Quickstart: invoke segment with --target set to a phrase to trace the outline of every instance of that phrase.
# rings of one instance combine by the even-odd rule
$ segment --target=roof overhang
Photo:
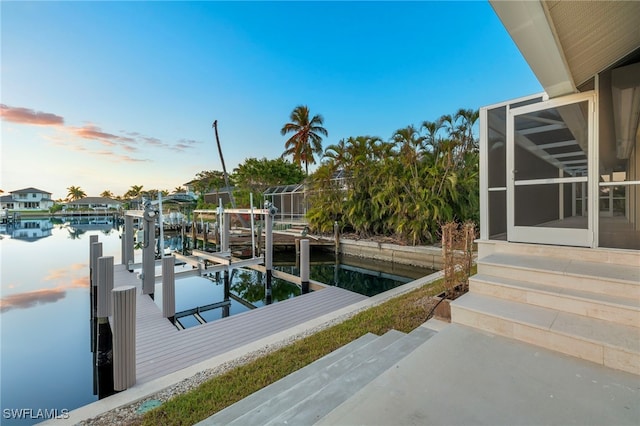
[[[575,92],[597,74],[613,67],[638,50],[640,46],[640,2],[632,1],[546,1],[542,0],[520,1],[508,1],[490,0],[491,5],[544,89],[551,98]]]

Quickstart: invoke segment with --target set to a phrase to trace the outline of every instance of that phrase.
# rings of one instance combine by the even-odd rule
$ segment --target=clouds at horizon
[[[79,144],[69,144],[69,141],[58,138],[48,138],[56,145],[93,155],[104,157],[111,157],[115,160],[129,162],[143,162],[152,161],[148,158],[139,158],[116,152],[117,148],[130,153],[139,152],[141,148],[146,147],[183,152],[194,148],[203,142],[193,140],[181,139],[174,144],[165,142],[158,138],[151,136],[147,136],[135,131],[120,130],[118,134],[107,131],[96,125],[91,123],[80,126],[66,125],[63,117],[52,113],[43,112],[21,107],[14,107],[4,104],[0,104],[0,119],[21,125],[42,126],[50,126],[77,139],[97,142],[113,150],[93,150]]]

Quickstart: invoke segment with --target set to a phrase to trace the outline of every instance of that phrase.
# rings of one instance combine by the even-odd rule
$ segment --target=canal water
[[[93,372],[90,333],[88,274],[89,242],[91,235],[96,235],[103,244],[103,256],[114,256],[115,263],[120,263],[121,242],[119,232],[111,223],[102,219],[85,217],[81,219],[24,219],[18,227],[0,226],[0,416],[0,424],[35,424],[54,414],[59,415],[97,400],[93,392]],[[370,296],[426,275],[433,271],[344,257],[336,260],[333,255],[312,251],[310,273],[311,279]],[[232,295],[228,311],[218,308],[201,311],[199,319],[208,322],[265,305],[264,278],[259,272],[243,269],[232,272],[230,290]],[[176,312],[219,302],[224,298],[223,278],[214,276],[207,278],[192,277],[176,281]],[[271,287],[274,302],[299,295],[299,287],[275,278]],[[273,268],[297,275],[298,271],[292,254],[275,253]],[[197,326],[200,320],[191,314],[179,319],[185,328]],[[166,247],[180,248],[183,243],[174,237],[166,241]],[[161,304],[161,290],[159,286],[156,290],[156,303]],[[140,253],[136,249],[136,261],[140,261]]]

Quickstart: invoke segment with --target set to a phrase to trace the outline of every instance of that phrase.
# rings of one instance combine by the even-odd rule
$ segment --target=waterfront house
[[[503,102],[480,108],[480,172],[481,218],[477,275],[470,280],[470,292],[452,303],[452,321],[640,375],[640,155],[640,2],[491,1],[490,3],[546,92]]]
[[[47,211],[53,206],[52,193],[31,187],[14,191],[10,191],[8,195],[0,197],[0,208],[3,210],[17,210],[25,212],[33,211],[31,212]]]
[[[66,203],[64,207],[64,211],[72,210],[91,211],[97,213],[104,213],[118,211],[121,209],[121,202],[107,197],[86,197]]]

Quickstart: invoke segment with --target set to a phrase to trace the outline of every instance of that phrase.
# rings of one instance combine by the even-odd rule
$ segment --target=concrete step
[[[402,338],[405,334],[394,330],[391,330],[361,349],[354,351],[339,359],[327,367],[319,368],[311,364],[310,368],[316,370],[307,378],[279,393],[271,393],[272,397],[261,405],[229,422],[228,426],[235,425],[241,426],[250,425],[264,425],[282,413],[299,404],[316,391],[324,388],[333,381],[338,379],[370,358]]]
[[[640,265],[634,266],[594,262],[575,259],[557,258],[544,256],[501,253],[493,253],[478,260],[478,273],[497,277],[559,287],[618,297],[626,297],[636,300],[640,300]]]
[[[270,423],[309,424],[299,416],[312,416],[328,412],[347,398],[351,393],[344,394],[341,388],[361,387],[389,366],[436,333],[426,328],[421,327],[408,334],[392,330],[379,337],[370,335],[366,335],[294,373],[204,420],[198,425],[262,425]],[[305,413],[297,413],[298,409]]]
[[[354,394],[384,372],[390,368],[437,333],[424,327],[419,327],[381,350],[359,364],[347,370],[323,387],[308,393],[306,398],[290,408],[264,422],[265,425],[279,425],[283,424],[296,425],[304,425],[313,424],[347,400]]]
[[[640,375],[640,329],[633,326],[618,324],[596,318],[592,318],[556,310],[469,292],[451,303],[452,323],[465,325],[591,361],[604,366]]]
[[[469,278],[470,292],[533,305],[557,310],[592,318],[596,318],[629,326],[640,327],[640,299],[600,294],[572,288],[561,288],[557,286],[536,283],[482,274],[478,274]]]
[[[348,400],[320,420],[316,425],[415,425],[480,426],[509,425],[513,426],[554,425],[639,425],[640,414],[639,376],[609,369],[592,363],[458,324],[449,324],[432,338],[378,377]]]
[[[556,259],[566,259],[571,260],[578,259],[584,262],[611,264],[636,267],[640,267],[640,252],[637,250],[628,250],[604,248],[591,248],[559,246],[538,244],[516,243],[510,243],[505,241],[485,240],[478,241],[479,253],[479,257],[481,258],[492,253],[506,253],[519,255],[538,256],[548,257]]]
[[[371,333],[367,333],[359,338],[317,360],[313,363],[302,368],[292,373],[280,380],[260,390],[197,424],[202,425],[224,425],[228,424],[235,419],[255,409],[271,399],[274,396],[291,388],[316,374],[342,358],[347,357],[351,357],[365,347],[370,344],[378,341],[379,336]],[[395,336],[398,338],[402,336]]]

